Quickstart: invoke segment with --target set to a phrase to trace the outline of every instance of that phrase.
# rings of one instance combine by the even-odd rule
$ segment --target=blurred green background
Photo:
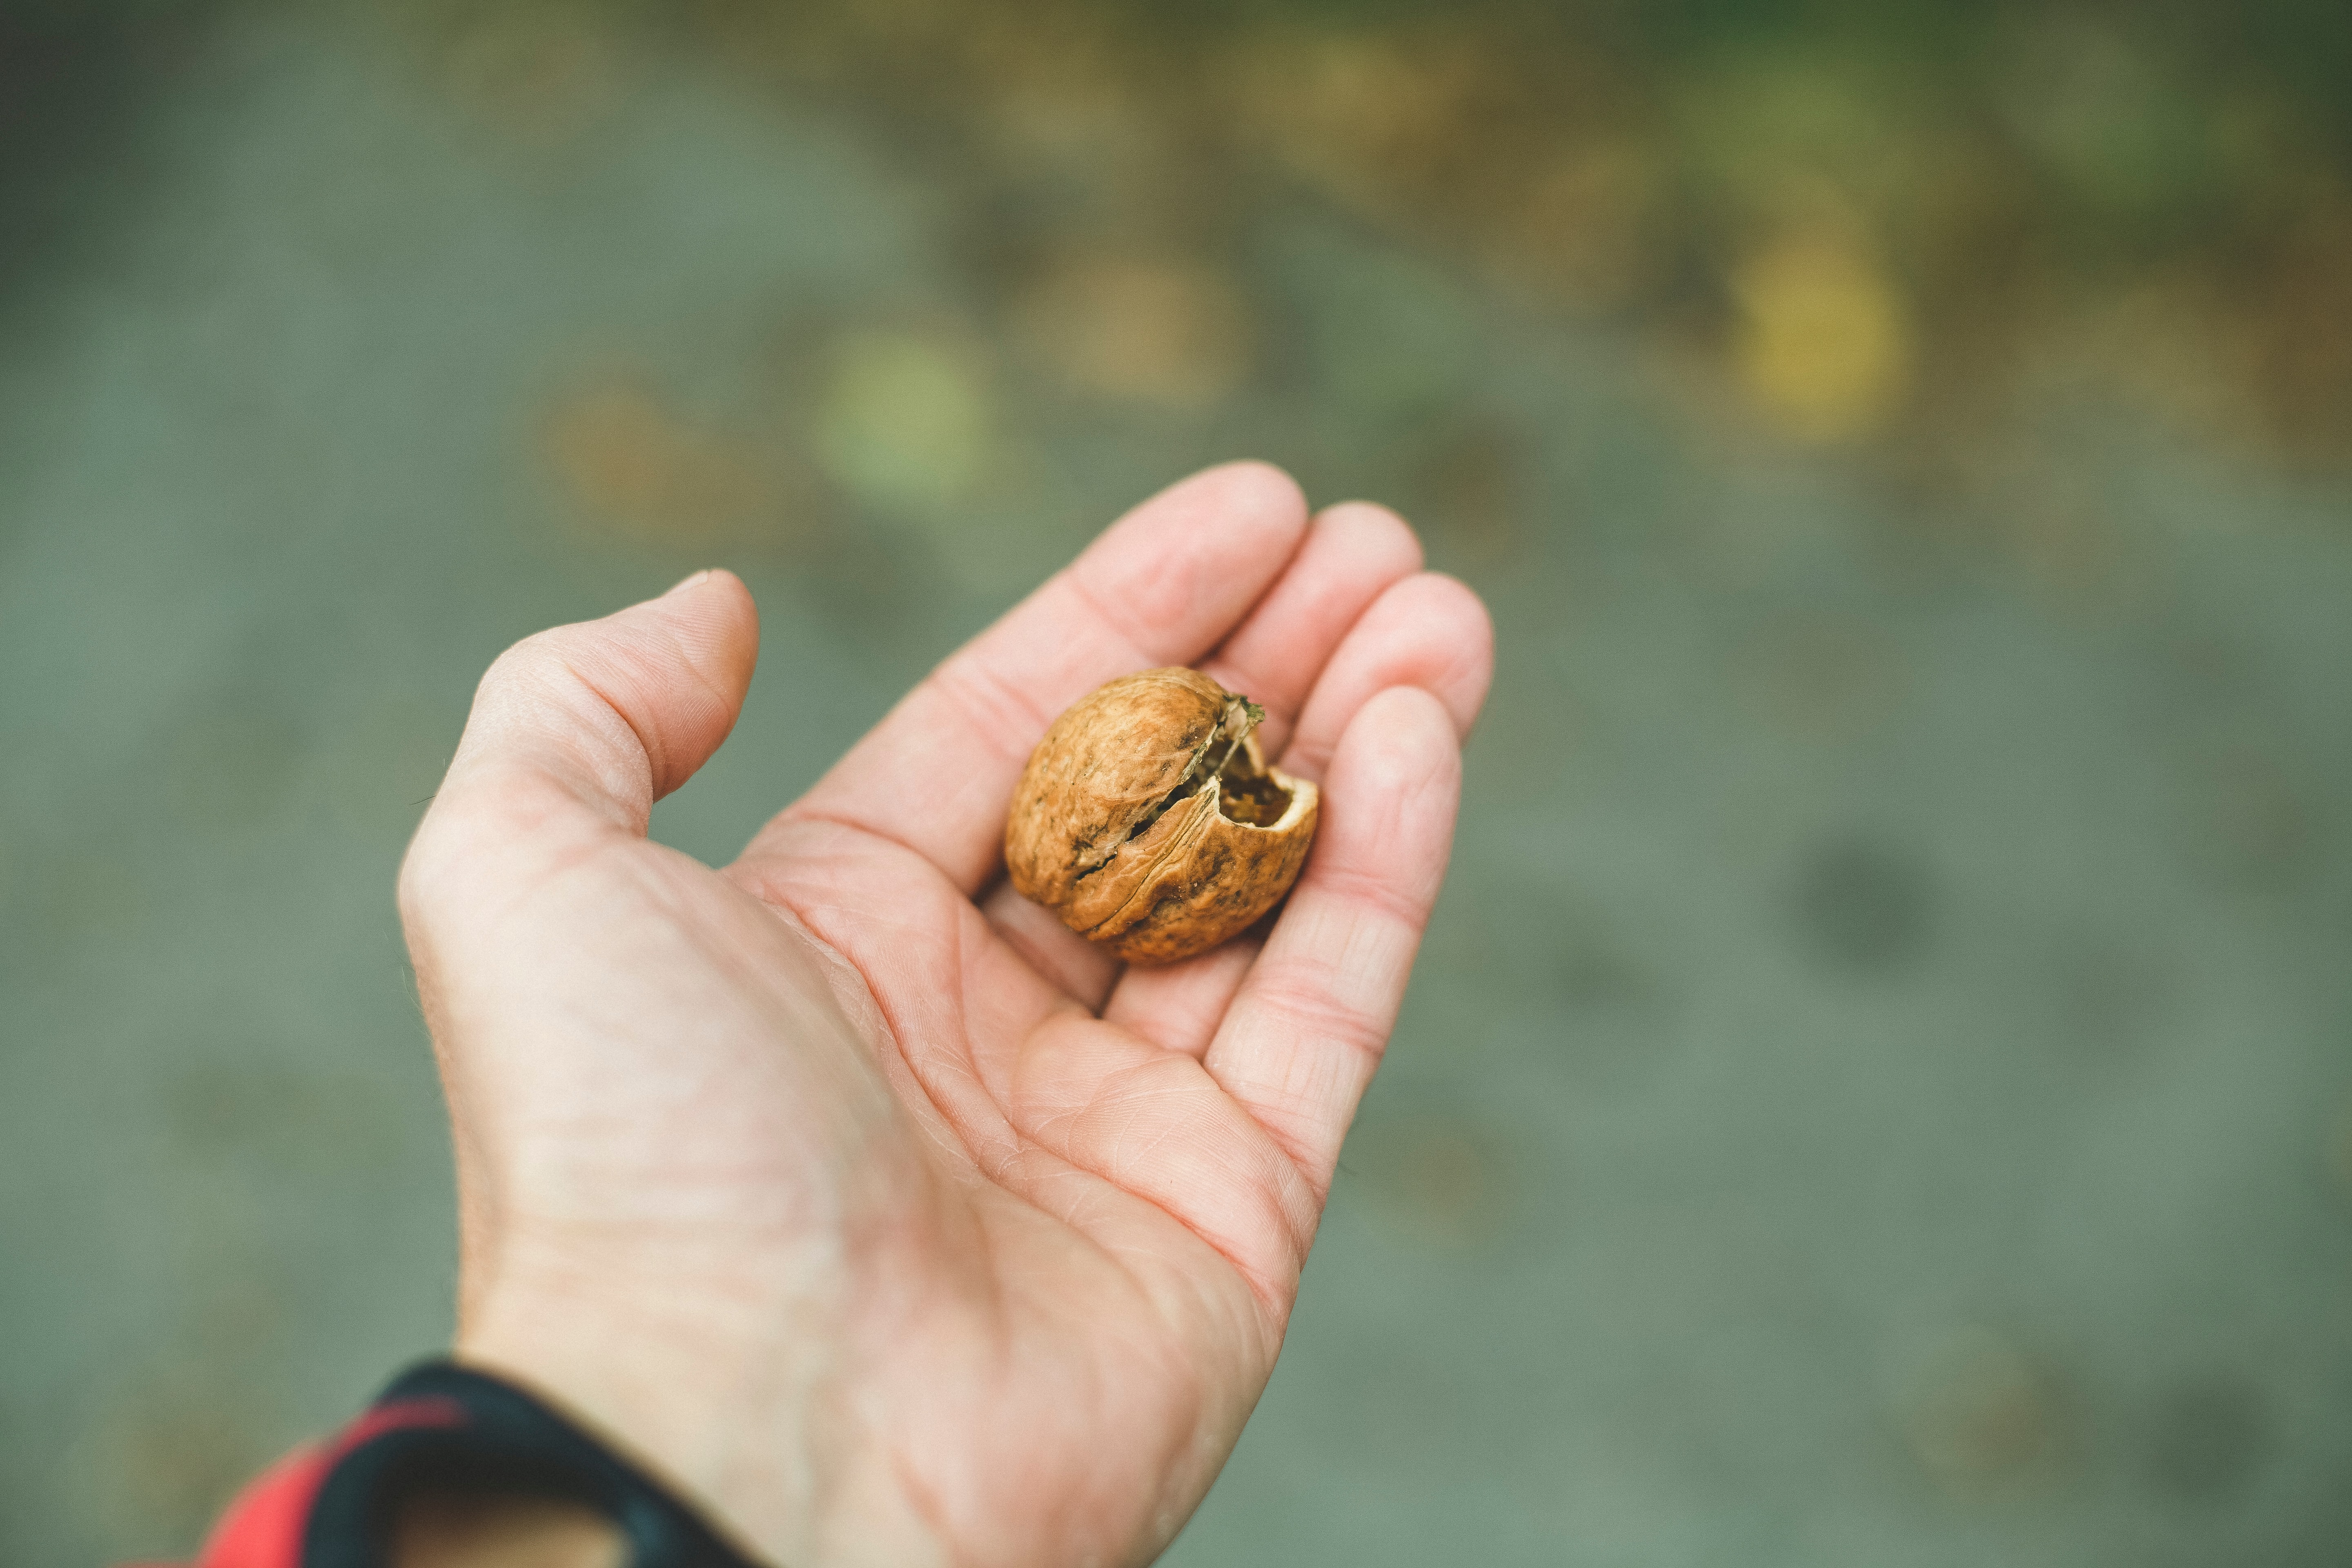
[[[1248,454],[1288,465],[1318,500],[1388,500],[1496,610],[1502,662],[1471,763],[1456,866],[1390,1062],[1358,1122],[1284,1363],[1223,1479],[1169,1559],[1177,1564],[2003,1565],[2298,1568],[2352,1560],[2352,10],[2338,4],[1228,3],[136,4],[10,6],[0,40],[0,1561],[38,1568],[187,1552],[236,1482],[446,1334],[453,1261],[445,1135],[390,902],[392,871],[485,664],[509,640],[729,564],[761,597],[766,650],[743,724],[715,764],[656,815],[663,838],[720,859],[933,662],[1130,502],[1202,463]]]

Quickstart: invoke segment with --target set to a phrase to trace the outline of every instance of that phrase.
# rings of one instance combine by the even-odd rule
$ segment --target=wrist
[[[414,1492],[401,1503],[393,1521],[390,1568],[621,1568],[625,1560],[624,1540],[611,1521],[583,1505],[561,1499],[499,1494],[449,1487],[438,1487]]]
[[[480,1294],[451,1352],[456,1362],[529,1390],[634,1467],[672,1490],[759,1562],[803,1568],[814,1521],[813,1442],[791,1414],[758,1398],[759,1378],[730,1371],[752,1364],[740,1346],[742,1330],[711,1307],[709,1295],[683,1290],[633,1304],[625,1280],[580,1279],[545,1269],[501,1270],[498,1286]]]
[[[796,1568],[909,1568],[946,1560],[938,1540],[905,1503],[887,1466],[869,1463],[874,1449],[855,1428],[835,1392],[835,1368],[819,1364],[815,1348],[841,1342],[830,1327],[814,1322],[806,1304],[747,1311],[743,1299],[719,1289],[688,1290],[671,1281],[635,1302],[625,1281],[558,1280],[541,1270],[530,1279],[510,1270],[479,1298],[454,1348],[457,1361],[530,1390],[702,1513],[711,1527],[756,1561]]]

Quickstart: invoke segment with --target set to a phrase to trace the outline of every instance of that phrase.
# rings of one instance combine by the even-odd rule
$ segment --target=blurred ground
[[[2325,1565],[2352,1542],[2352,21],[2340,7],[1609,6],[583,4],[199,7],[18,7],[0,42],[0,1561],[37,1568],[186,1551],[233,1483],[445,1334],[451,1262],[446,1148],[389,900],[390,875],[482,668],[507,641],[724,563],[753,584],[768,631],[750,711],[719,761],[656,816],[665,839],[722,858],[923,669],[1128,503],[1201,463],[1249,453],[1288,464],[1318,498],[1394,500],[1497,610],[1503,666],[1473,758],[1457,868],[1392,1057],[1358,1125],[1284,1364],[1225,1478],[1171,1559],[1179,1563]]]

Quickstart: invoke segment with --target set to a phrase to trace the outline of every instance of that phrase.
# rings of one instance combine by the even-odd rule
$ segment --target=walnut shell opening
[[[1269,765],[1254,731],[1263,711],[1199,671],[1170,667],[1120,678],[1080,700],[1056,720],[1032,754],[1015,792],[1004,836],[1007,869],[1018,892],[1055,910],[1068,927],[1135,964],[1170,963],[1205,951],[1247,928],[1288,892],[1303,866],[1318,823],[1319,795],[1316,786]]]

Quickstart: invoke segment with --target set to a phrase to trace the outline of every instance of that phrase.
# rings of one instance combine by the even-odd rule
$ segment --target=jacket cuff
[[[518,1385],[445,1360],[423,1363],[397,1377],[360,1417],[327,1441],[299,1448],[251,1484],[230,1506],[194,1568],[390,1568],[391,1534],[399,1504],[418,1488],[456,1485],[576,1500],[610,1519],[630,1548],[629,1568],[760,1568],[677,1496],[565,1415]]]

